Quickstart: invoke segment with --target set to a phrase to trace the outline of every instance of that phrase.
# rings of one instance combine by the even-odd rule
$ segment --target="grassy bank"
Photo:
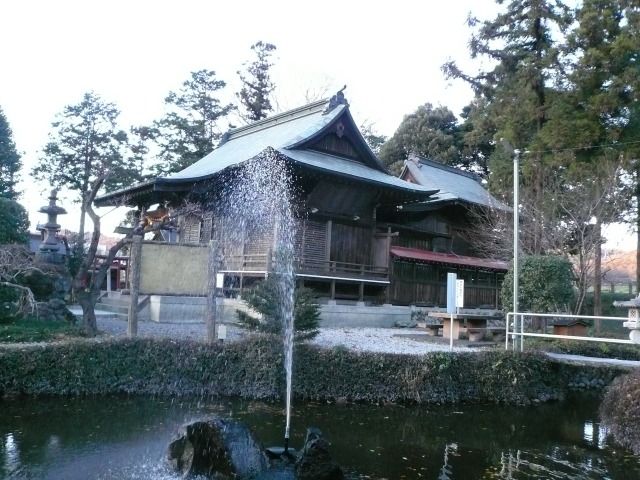
[[[36,319],[22,318],[21,319],[7,320],[0,323],[0,344],[5,343],[39,342],[57,340],[84,336],[83,328],[73,325],[66,321],[44,321]]]
[[[280,338],[261,335],[228,344],[207,345],[195,342],[139,339],[102,342],[77,342],[18,349],[0,349],[0,396],[39,395],[96,395],[120,393],[168,396],[235,396],[260,399],[280,399],[283,391],[282,345]],[[482,353],[435,353],[419,356],[352,352],[345,348],[324,349],[300,344],[294,351],[294,394],[297,398],[328,401],[448,403],[459,402],[483,402],[524,405],[563,397],[569,387],[585,368],[559,364],[540,354],[517,354],[499,351]],[[608,383],[617,373],[591,373],[587,377],[602,379],[597,386]]]

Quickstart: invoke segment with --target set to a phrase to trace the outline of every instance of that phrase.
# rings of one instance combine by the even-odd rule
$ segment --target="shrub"
[[[547,256],[525,256],[519,264],[519,302],[520,310],[542,313],[567,311],[574,298],[574,279],[570,261],[564,257],[551,255]],[[505,277],[501,291],[503,305],[511,305],[513,297],[513,264]]]
[[[0,323],[2,323],[13,319],[18,311],[18,302],[20,298],[20,295],[18,291],[14,289],[0,286]]]
[[[600,414],[603,421],[609,428],[616,442],[623,446],[632,450],[636,455],[640,454],[640,401],[640,371],[636,370],[631,373],[617,377],[606,392],[600,407]]]
[[[237,309],[237,315],[240,325],[248,329],[267,333],[278,334],[283,334],[283,320],[279,317],[278,290],[274,276],[270,276],[266,280],[259,282],[251,289],[243,293],[243,299],[251,309],[257,312],[259,316]],[[320,312],[313,290],[305,288],[297,288],[294,293],[294,328],[296,332],[296,339],[301,340],[314,338],[318,333],[318,327]]]
[[[34,295],[35,300],[40,301],[48,300],[55,289],[54,285],[55,279],[53,275],[45,273],[39,270],[33,269],[21,274],[17,278],[19,284],[28,287]]]

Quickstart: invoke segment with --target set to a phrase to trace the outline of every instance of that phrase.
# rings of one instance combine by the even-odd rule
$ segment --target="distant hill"
[[[635,281],[636,277],[636,250],[623,252],[612,250],[607,252],[603,257],[602,266],[602,270],[605,272],[604,281],[625,281],[630,280]]]

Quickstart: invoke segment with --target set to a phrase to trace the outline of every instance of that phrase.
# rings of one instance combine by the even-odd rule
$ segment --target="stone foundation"
[[[390,305],[372,306],[359,302],[355,304],[339,304],[331,301],[327,304],[322,304],[320,308],[320,327],[328,328],[341,327],[359,327],[388,328],[396,326],[397,321],[411,321],[411,307]],[[204,321],[206,312],[207,302],[205,297],[149,295],[149,305],[140,312],[140,318],[161,323],[198,323]],[[238,299],[222,298],[218,313],[217,321],[221,323],[233,323],[237,322],[236,309],[248,309],[243,301]]]

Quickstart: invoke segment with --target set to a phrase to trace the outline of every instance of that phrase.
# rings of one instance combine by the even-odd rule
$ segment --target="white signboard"
[[[456,313],[456,285],[457,275],[454,273],[447,273],[447,313]]]
[[[456,279],[456,301],[455,303],[457,308],[463,308],[464,306],[464,280],[460,279]]]
[[[224,286],[224,273],[217,273],[216,276],[216,288],[223,288]]]

